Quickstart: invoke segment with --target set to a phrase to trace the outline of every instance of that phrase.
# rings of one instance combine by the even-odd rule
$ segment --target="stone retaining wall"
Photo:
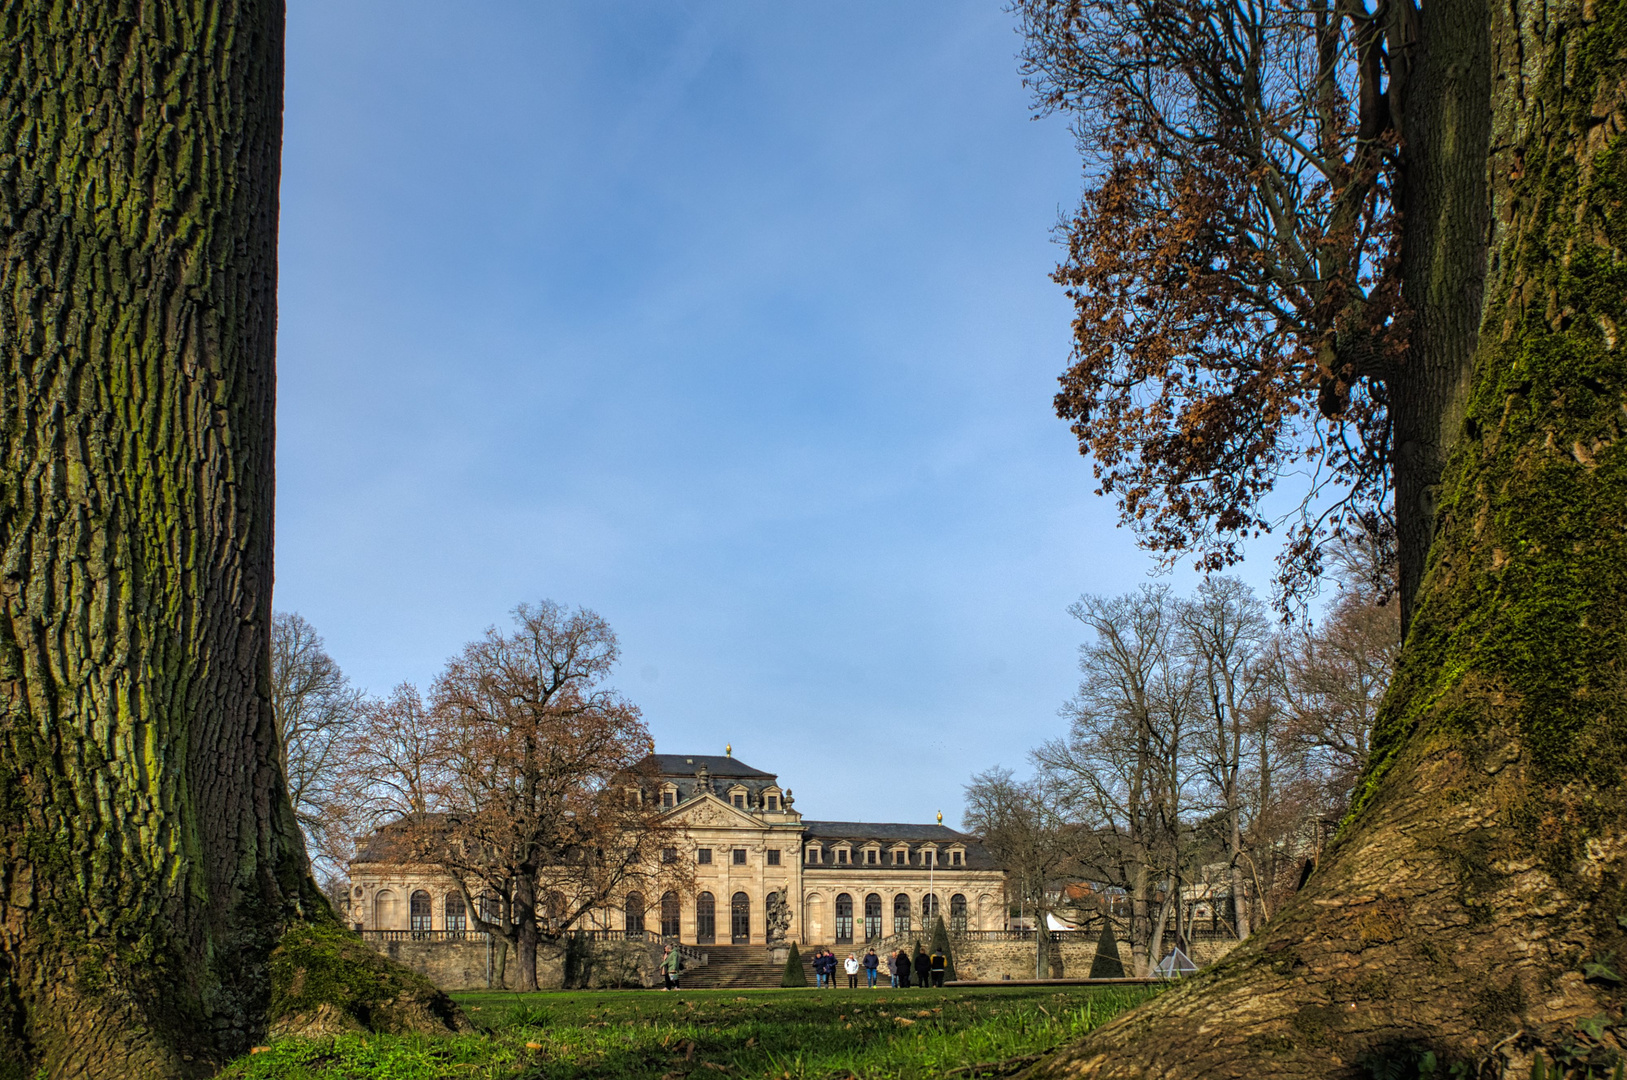
[[[517,989],[516,966],[506,942],[499,939],[475,940],[412,941],[368,939],[368,943],[383,954],[426,976],[443,990]],[[537,965],[538,985],[545,989],[638,987],[659,986],[660,946],[636,942],[572,942],[565,948],[539,946]]]
[[[538,947],[538,983],[543,989],[641,987],[660,986],[660,945],[635,942],[584,942],[574,939],[568,948]],[[505,942],[498,940],[425,941],[368,939],[382,953],[425,975],[443,990],[516,989],[515,967]],[[1034,979],[1035,949],[1033,942],[957,942],[952,943],[958,978],[970,980]],[[1053,966],[1047,977],[1087,978],[1095,952],[1095,941],[1052,942],[1052,957],[1061,956],[1060,972]],[[1200,966],[1211,965],[1237,945],[1236,941],[1198,942],[1192,949],[1192,959]],[[1127,973],[1132,971],[1130,949],[1121,941],[1118,948]]]
[[[974,981],[1022,980],[1035,978],[1035,944],[1032,940],[1016,942],[965,941],[951,938],[957,978]],[[1073,940],[1051,942],[1052,968],[1042,977],[1087,978],[1096,950],[1096,940]],[[1237,945],[1235,941],[1198,942],[1191,948],[1191,959],[1201,967],[1210,966]],[[1128,975],[1134,971],[1129,945],[1121,940],[1118,944],[1120,958]],[[867,946],[842,946],[843,950],[856,950],[861,957]],[[1060,969],[1055,965],[1058,958],[1061,962]],[[837,950],[839,955],[845,955],[845,951]]]

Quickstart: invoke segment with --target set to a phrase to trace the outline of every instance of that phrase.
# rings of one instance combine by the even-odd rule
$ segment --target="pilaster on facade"
[[[768,945],[768,918],[773,896],[784,900],[789,920],[782,940],[809,945],[852,945],[927,929],[940,913],[958,930],[1004,929],[1006,918],[1004,874],[975,838],[938,825],[805,820],[775,776],[726,757],[653,755],[653,780],[639,789],[641,799],[656,800],[678,838],[659,853],[662,861],[687,861],[694,883],[682,896],[673,890],[655,898],[633,891],[583,918],[581,927],[657,934],[694,945]],[[352,922],[363,930],[463,930],[468,920],[454,882],[437,868],[404,862],[387,826],[366,841],[350,866]]]

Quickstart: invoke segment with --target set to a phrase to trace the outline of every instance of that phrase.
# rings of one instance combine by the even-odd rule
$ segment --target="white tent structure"
[[[1159,978],[1166,979],[1179,978],[1197,973],[1198,968],[1180,947],[1176,946],[1173,950],[1162,959],[1155,967],[1154,974]]]

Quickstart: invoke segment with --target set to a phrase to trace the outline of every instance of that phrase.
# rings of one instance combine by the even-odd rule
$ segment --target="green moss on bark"
[[[271,998],[267,1014],[271,1034],[332,1034],[347,1030],[365,1030],[395,1034],[462,1031],[471,1029],[458,1007],[426,978],[387,959],[352,933],[333,924],[301,923],[290,927],[270,956]]]
[[[1539,786],[1580,782],[1602,795],[1622,776],[1627,597],[1627,239],[1627,149],[1606,115],[1622,103],[1610,99],[1621,64],[1624,12],[1620,0],[1605,0],[1595,21],[1576,28],[1570,63],[1550,65],[1539,97],[1564,104],[1554,124],[1526,142],[1509,205],[1500,287],[1489,305],[1461,445],[1449,471],[1422,599],[1374,738],[1372,758],[1351,816],[1367,806],[1414,735],[1467,749],[1489,770],[1518,756]],[[1618,819],[1616,808],[1584,803],[1548,842],[1575,846],[1598,825]],[[1534,833],[1553,817],[1540,805],[1510,812]],[[1561,92],[1558,82],[1601,89],[1600,96]],[[1515,746],[1501,736],[1508,726],[1518,733]]]

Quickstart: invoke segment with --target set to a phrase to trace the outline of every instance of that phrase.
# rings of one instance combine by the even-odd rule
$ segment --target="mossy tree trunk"
[[[279,962],[300,985],[281,987],[289,1012],[312,1003],[311,957],[323,954],[334,987],[359,965],[305,941],[298,956],[272,953],[290,926],[333,926],[333,917],[310,881],[302,842],[288,803],[269,701],[276,258],[283,35],[282,0],[110,0],[80,3],[14,0],[0,6],[0,341],[5,375],[0,392],[0,888],[0,1076],[163,1077],[200,1074],[265,1034]],[[399,976],[367,961],[374,989]],[[403,993],[428,1000],[436,993],[420,981]]]
[[[1621,0],[1534,4],[1521,1],[1472,11],[1470,31],[1489,27],[1484,109],[1459,97],[1469,133],[1490,129],[1491,232],[1478,345],[1458,418],[1442,417],[1456,444],[1439,488],[1432,545],[1395,680],[1382,710],[1368,776],[1352,815],[1321,867],[1291,903],[1220,965],[1033,1068],[1031,1076],[1300,1077],[1411,1075],[1423,1055],[1527,1077],[1539,1055],[1549,1076],[1557,1062],[1606,1064],[1623,1050],[1627,890],[1627,341],[1627,9]],[[1483,242],[1460,218],[1440,233],[1447,245]],[[1437,56],[1466,85],[1480,74]],[[1449,146],[1455,121],[1447,108],[1438,119]]]

